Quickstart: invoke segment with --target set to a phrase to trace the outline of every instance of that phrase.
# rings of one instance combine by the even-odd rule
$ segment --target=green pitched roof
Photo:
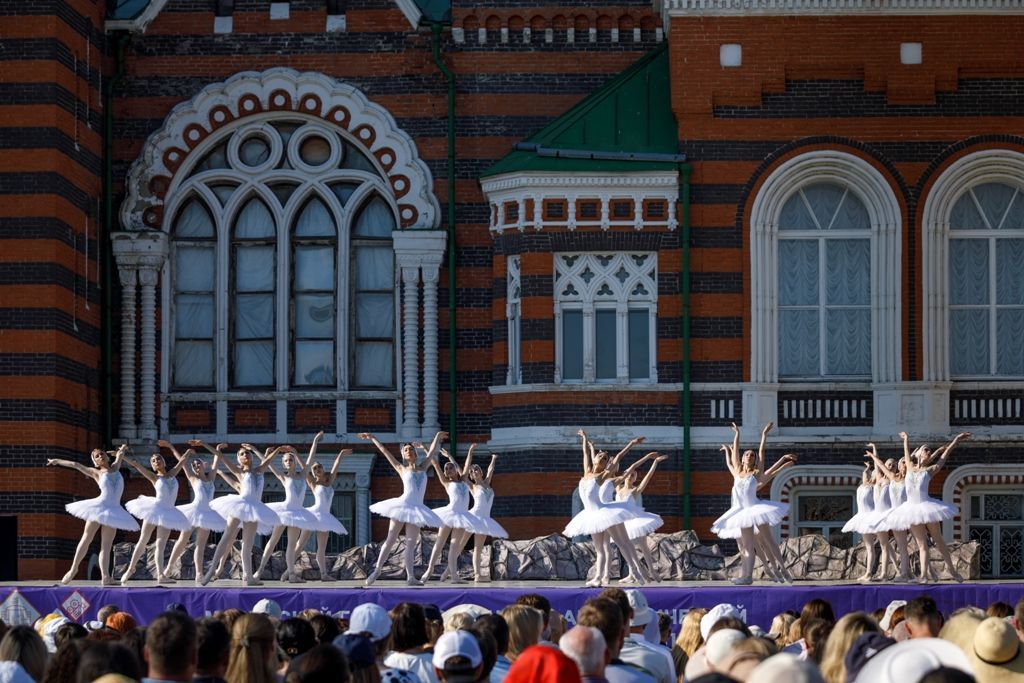
[[[413,0],[421,11],[423,16],[423,20],[430,22],[447,23],[451,22],[451,0]]]
[[[136,18],[149,4],[151,0],[117,0],[116,2],[108,4],[108,14],[110,18],[126,20]]]
[[[483,173],[482,177],[522,171],[569,172],[606,172],[674,169],[682,159],[678,152],[678,128],[671,109],[667,44],[662,44],[653,50],[531,137]],[[629,155],[643,155],[644,159],[631,159]]]

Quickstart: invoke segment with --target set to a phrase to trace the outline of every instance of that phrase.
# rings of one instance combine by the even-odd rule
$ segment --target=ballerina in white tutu
[[[248,585],[262,585],[261,581],[252,573],[252,554],[256,533],[268,535],[279,522],[278,514],[262,502],[265,472],[282,447],[266,450],[262,456],[252,444],[242,444],[237,454],[237,466],[226,459],[222,462],[236,481],[231,480],[222,472],[218,473],[239,493],[216,498],[210,506],[226,519],[227,524],[208,571],[200,582],[205,585],[219,576],[226,563],[228,551],[234,543],[240,529],[242,534],[241,557],[244,582]]]
[[[647,455],[632,466],[617,483],[616,492],[616,499],[632,507],[638,516],[625,522],[625,526],[628,537],[641,552],[645,562],[648,576],[655,581],[661,581],[656,568],[648,536],[665,524],[660,516],[646,511],[643,506],[642,494],[651,481],[659,463],[669,459],[666,455],[655,454],[652,464],[643,479],[638,483],[637,466],[652,454]],[[632,576],[628,576],[621,582],[631,582],[636,581]]]
[[[69,503],[64,507],[68,513],[86,522],[84,530],[75,552],[70,569],[60,582],[66,584],[73,580],[82,561],[98,531],[100,535],[99,564],[102,585],[107,586],[116,584],[109,572],[112,543],[117,530],[139,531],[139,524],[121,505],[124,482],[119,470],[128,448],[123,445],[115,451],[93,450],[90,456],[94,467],[88,467],[76,462],[62,459],[48,459],[46,465],[73,469],[94,480],[100,489],[99,497]]]
[[[650,452],[629,466],[625,472],[619,473],[619,463],[622,456],[635,445],[643,442],[643,436],[628,443],[609,463],[607,468],[608,476],[598,488],[600,504],[621,506],[626,509],[631,518],[624,523],[608,530],[610,542],[621,549],[621,542],[628,543],[644,581],[652,581],[653,577],[648,572],[640,563],[639,559],[641,552],[629,535],[627,527],[630,523],[641,526],[659,522],[661,518],[648,512],[637,506],[629,499],[617,499],[617,488],[627,477],[631,475],[644,463],[656,457],[658,453]],[[623,556],[627,561],[627,575],[620,580],[626,583],[637,583],[637,576],[625,552]],[[601,576],[610,577],[611,552],[605,558],[606,566],[602,568]],[[596,455],[592,443],[589,443],[592,463]]]
[[[733,423],[734,440],[731,447],[723,445],[726,465],[734,480],[732,491],[732,507],[712,524],[711,531],[721,538],[737,539],[741,557],[741,576],[732,580],[735,585],[750,585],[753,581],[753,571],[755,560],[760,555],[766,571],[776,580],[791,582],[792,578],[785,567],[777,546],[771,540],[771,527],[779,525],[788,514],[788,506],[778,503],[757,498],[757,489],[766,483],[780,471],[795,462],[795,457],[787,453],[767,472],[764,467],[764,453],[767,435],[774,425],[770,421],[762,430],[758,453],[747,449],[741,456],[739,450],[739,428]]]
[[[890,515],[891,525],[895,528],[909,529],[918,546],[920,565],[919,583],[926,583],[930,575],[930,565],[928,560],[929,536],[944,559],[951,577],[958,582],[963,582],[963,577],[957,572],[950,553],[941,532],[941,522],[956,517],[957,511],[954,506],[931,498],[928,494],[929,483],[933,474],[943,468],[950,454],[960,441],[970,438],[970,434],[965,432],[956,435],[948,444],[933,451],[924,446],[919,448],[916,455],[905,453],[907,474],[905,483],[907,500]]]
[[[469,448],[463,466],[459,466],[448,452],[441,448],[440,452],[446,459],[443,469],[436,458],[431,460],[439,481],[444,485],[449,498],[448,505],[433,510],[445,524],[439,530],[425,571],[419,579],[425,583],[430,577],[436,564],[439,560],[445,544],[451,535],[446,575],[453,584],[466,583],[457,572],[458,558],[469,539],[475,533],[485,531],[484,526],[479,518],[469,512],[470,497],[469,480],[469,473],[477,443],[472,443]],[[422,444],[413,444],[424,451]]]
[[[492,518],[491,511],[495,497],[495,492],[492,486],[492,480],[498,458],[497,454],[491,453],[491,458],[485,475],[482,468],[477,464],[473,464],[470,469],[471,492],[473,496],[473,504],[469,511],[473,515],[480,521],[483,531],[474,534],[473,564],[475,582],[485,582],[490,579],[482,572],[482,551],[488,537],[504,539],[508,539],[508,533],[499,523]]]
[[[167,576],[164,563],[166,545],[171,531],[183,532],[192,527],[183,513],[175,507],[178,490],[177,476],[185,464],[185,459],[179,460],[169,471],[162,455],[154,452],[150,459],[150,470],[143,467],[133,459],[126,456],[122,460],[135,469],[154,486],[155,496],[141,496],[127,503],[125,509],[142,522],[141,532],[125,571],[121,578],[121,584],[126,585],[134,573],[139,560],[143,558],[152,535],[156,531],[155,554],[156,579],[158,583],[174,583],[173,579]]]
[[[200,440],[192,440],[188,442],[190,447],[183,456],[169,441],[161,440],[157,444],[170,450],[179,461],[185,461],[184,471],[192,489],[192,502],[177,507],[189,521],[191,527],[180,534],[172,550],[167,569],[173,567],[183,554],[194,531],[196,536],[193,557],[196,583],[200,583],[203,575],[206,546],[210,532],[222,533],[226,527],[226,520],[211,507],[215,492],[215,481],[222,457],[222,450],[228,444],[219,444],[215,447],[211,447]],[[203,447],[214,455],[212,464],[208,467],[204,460],[195,456],[195,447]]]
[[[908,533],[906,529],[898,529],[892,524],[895,511],[906,501],[905,482],[906,463],[902,457],[899,461],[889,458],[884,463],[877,457],[877,450],[874,444],[868,444],[870,450],[869,454],[875,464],[876,472],[880,471],[888,480],[888,491],[890,506],[889,512],[885,515],[884,526],[895,541],[897,556],[896,562],[898,573],[894,580],[898,583],[905,583],[910,580],[909,573],[910,567],[908,549]],[[904,439],[905,455],[909,453],[909,446]],[[906,433],[902,433],[902,437],[906,437]]]
[[[630,448],[644,441],[642,437],[634,439],[612,460],[604,450],[595,452],[584,431],[580,429],[578,433],[582,440],[583,460],[583,476],[578,485],[578,489],[583,508],[569,523],[562,532],[567,537],[590,535],[594,544],[596,556],[594,577],[587,582],[588,586],[607,585],[610,581],[610,544],[614,539],[631,572],[641,584],[645,581],[643,571],[638,564],[635,553],[624,526],[625,522],[638,516],[623,503],[602,501],[601,489],[607,480],[608,499],[613,499],[614,483],[614,474],[610,467],[614,467]]]
[[[864,574],[857,580],[864,582],[869,581],[874,570],[876,557],[875,550],[875,544],[877,539],[872,527],[875,520],[875,499],[874,476],[871,463],[865,463],[862,475],[862,481],[856,492],[856,502],[857,512],[846,523],[842,528],[842,533],[855,533],[860,534],[864,545],[866,556]]]
[[[347,535],[348,531],[340,521],[332,514],[331,507],[335,491],[333,486],[336,479],[339,466],[344,457],[352,453],[352,449],[342,449],[337,455],[328,473],[320,462],[313,462],[307,470],[307,484],[313,490],[314,502],[311,507],[306,508],[316,520],[314,529],[302,531],[297,547],[299,549],[304,547],[311,533],[315,533],[317,542],[316,559],[320,574],[321,581],[332,581],[328,571],[326,559],[326,549],[329,533]]]
[[[403,494],[399,497],[381,501],[369,506],[370,511],[390,520],[388,535],[380,551],[375,568],[366,580],[366,586],[372,585],[379,576],[387,559],[397,542],[403,527],[405,531],[404,565],[407,585],[423,585],[414,575],[414,556],[422,527],[437,528],[444,526],[444,522],[423,503],[427,480],[426,469],[431,466],[441,439],[447,438],[447,432],[437,432],[428,451],[428,456],[422,463],[418,463],[415,448],[412,444],[404,444],[401,449],[402,461],[397,460],[376,437],[368,433],[358,434],[359,438],[371,441],[400,476],[403,486]]]
[[[282,535],[287,531],[285,554],[286,569],[280,580],[298,584],[305,581],[295,570],[297,554],[300,548],[299,541],[302,533],[315,531],[319,523],[316,518],[304,505],[308,484],[302,461],[293,446],[284,446],[282,460],[284,472],[278,472],[271,461],[269,470],[281,483],[285,491],[285,501],[272,503],[267,505],[278,515],[279,523],[275,525],[269,539],[265,545],[261,561],[255,577],[259,580]],[[307,467],[312,464],[320,440],[325,434],[321,431],[314,437],[306,463]]]

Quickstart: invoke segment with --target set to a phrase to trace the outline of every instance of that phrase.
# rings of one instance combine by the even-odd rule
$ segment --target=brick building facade
[[[825,11],[812,2],[670,0],[543,4],[520,1],[360,0],[275,2],[186,0],[0,3],[4,74],[0,82],[0,273],[0,535],[17,546],[18,578],[59,577],[81,529],[63,514],[63,503],[91,494],[90,481],[41,466],[47,457],[80,458],[104,440],[126,440],[144,452],[156,439],[303,444],[324,428],[323,457],[342,444],[357,446],[339,481],[336,512],[354,533],[335,547],[381,536],[366,504],[398,493],[399,481],[355,436],[371,430],[388,442],[428,439],[439,427],[500,454],[495,514],[515,538],[558,532],[579,502],[570,494],[579,474],[578,426],[609,449],[639,434],[671,457],[644,500],[674,530],[690,526],[707,539],[710,522],[727,507],[730,484],[718,448],[735,420],[749,442],[768,419],[780,425],[771,452],[797,451],[802,462],[772,484],[772,496],[794,504],[783,534],[837,531],[850,505],[864,441],[896,454],[895,431],[934,441],[965,428],[976,436],[956,453],[932,494],[964,506],[948,535],[982,540],[990,575],[1024,575],[1024,498],[1019,492],[1018,430],[1024,422],[1024,289],[1013,266],[1024,254],[1023,67],[1017,55],[1024,5],[1016,0],[985,8],[960,0],[849,2]],[[135,477],[126,496],[146,489]]]

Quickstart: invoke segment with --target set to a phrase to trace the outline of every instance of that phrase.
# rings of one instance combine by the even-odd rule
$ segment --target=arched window
[[[395,269],[391,232],[396,229],[396,209],[389,186],[373,161],[335,130],[317,120],[290,113],[275,119],[243,125],[210,142],[166,206],[172,229],[171,335],[171,387],[175,390],[339,390],[356,388],[389,389],[395,388]]]

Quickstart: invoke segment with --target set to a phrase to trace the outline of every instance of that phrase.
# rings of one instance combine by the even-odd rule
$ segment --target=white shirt
[[[630,633],[623,645],[620,655],[622,660],[639,666],[650,672],[656,679],[658,683],[675,683],[677,679],[674,664],[671,653],[668,649],[647,641],[641,633]]]
[[[404,669],[412,673],[419,679],[420,683],[439,683],[433,670],[432,657],[429,653],[424,653],[416,655],[391,651],[383,661],[386,666],[398,669]]]

